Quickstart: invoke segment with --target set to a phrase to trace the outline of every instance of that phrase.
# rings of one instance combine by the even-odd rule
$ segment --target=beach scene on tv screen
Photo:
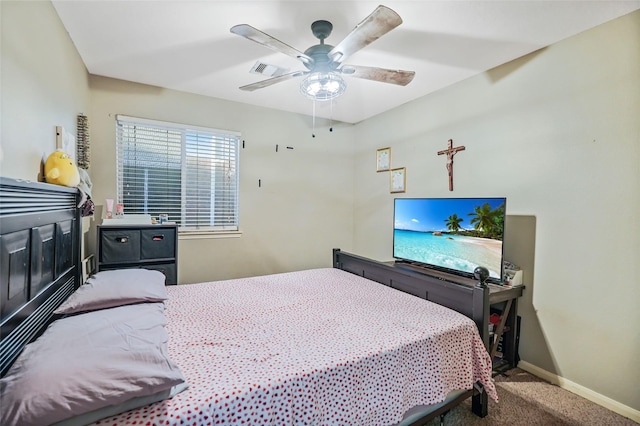
[[[488,269],[492,278],[501,279],[502,261],[502,247],[505,212],[505,198],[491,198],[479,199],[396,199],[394,214],[394,257],[464,272],[471,273],[478,266],[483,266]]]

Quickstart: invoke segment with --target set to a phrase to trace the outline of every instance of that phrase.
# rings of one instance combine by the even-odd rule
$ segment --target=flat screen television
[[[472,278],[473,272],[478,265],[488,269],[490,274],[488,282],[501,283],[503,274],[503,246],[506,198],[397,198],[394,202],[394,222],[393,255],[398,261],[414,263],[421,266]]]

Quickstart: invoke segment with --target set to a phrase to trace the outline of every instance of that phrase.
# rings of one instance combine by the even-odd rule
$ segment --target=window
[[[167,212],[170,221],[177,223],[182,231],[238,231],[238,157],[240,134],[236,132],[197,127],[129,117],[118,115],[116,119],[117,175],[117,201],[124,204],[126,214],[149,214],[154,217]]]

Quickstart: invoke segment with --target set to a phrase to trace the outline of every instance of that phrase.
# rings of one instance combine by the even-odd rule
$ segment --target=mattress
[[[491,361],[473,320],[449,309],[338,269],[326,268],[248,278],[166,287],[170,297],[166,303],[167,329],[170,336],[168,352],[187,378],[189,388],[170,399],[97,422],[101,425],[179,424],[188,425],[224,424],[229,425],[392,425],[401,421],[403,413],[415,406],[441,403],[451,390],[472,388],[475,382],[481,382],[491,399],[498,400],[491,376]]]

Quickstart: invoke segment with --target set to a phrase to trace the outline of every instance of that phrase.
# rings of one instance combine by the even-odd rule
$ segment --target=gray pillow
[[[185,379],[177,365],[168,357],[166,344],[169,337],[164,327],[166,320],[163,303],[145,303],[96,311],[64,318],[53,322],[37,340],[27,346],[7,373],[0,381],[0,398],[2,405],[0,412],[0,424],[21,426],[50,424],[106,409],[109,416],[133,408],[128,402],[139,400],[145,405],[151,402],[141,397],[153,395],[160,399],[170,396],[174,386],[184,385]]]
[[[142,269],[120,269],[116,270],[101,271],[91,277],[82,285],[59,307],[53,312],[57,314],[70,314],[114,307],[143,302],[160,302],[168,299],[165,284],[166,276],[161,271]]]

